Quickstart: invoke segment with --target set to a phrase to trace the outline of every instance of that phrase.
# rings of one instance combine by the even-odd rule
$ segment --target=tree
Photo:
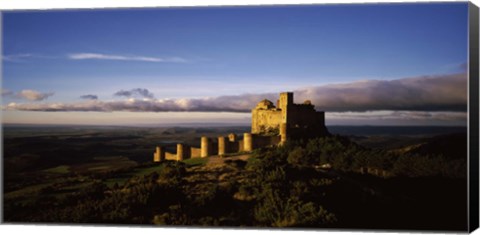
[[[301,147],[295,147],[288,155],[288,156],[287,160],[289,164],[298,165],[308,165],[310,162],[307,155],[306,156],[306,151]]]

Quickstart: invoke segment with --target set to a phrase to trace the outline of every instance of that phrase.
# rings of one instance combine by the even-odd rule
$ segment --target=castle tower
[[[281,145],[285,144],[287,140],[287,124],[285,123],[281,123],[280,126],[280,138],[281,136],[280,145]]]
[[[157,145],[156,150],[153,154],[153,162],[160,162],[160,159],[159,148]]]
[[[177,161],[181,161],[184,160],[184,145],[179,143],[178,145],[177,143]]]
[[[233,133],[230,133],[228,136],[229,141],[232,142],[236,142],[237,140],[237,135]]]
[[[210,150],[210,139],[207,137],[203,136],[202,138],[201,136],[201,157],[207,157],[209,156],[211,151]]]
[[[291,92],[282,92],[284,93],[280,93],[280,97],[278,103],[278,108],[280,108],[282,113],[282,123],[288,123],[289,119],[288,110],[293,104],[293,93]]]
[[[220,136],[219,138],[218,136],[218,155],[221,156],[225,155],[226,151],[226,146],[227,142],[226,144],[226,138],[224,136]]]
[[[244,145],[244,149],[243,150],[248,152],[253,150],[252,135],[251,133],[244,133],[244,137],[243,141]]]
[[[159,146],[158,147],[157,145],[156,150],[154,154],[154,158],[153,161],[156,162],[160,162],[165,160],[165,152],[163,148]]]

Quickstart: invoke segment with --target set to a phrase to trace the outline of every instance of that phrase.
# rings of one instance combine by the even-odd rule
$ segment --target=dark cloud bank
[[[92,100],[96,100],[99,98],[97,97],[99,96],[95,95],[87,94],[89,95],[84,95],[80,96],[81,99]]]
[[[384,81],[372,80],[310,88],[303,90],[297,92],[299,98],[306,99],[310,98],[315,105],[321,109],[328,111],[362,111],[385,110],[404,110],[427,111],[467,111],[467,76],[464,74],[458,74],[438,76],[430,76]]]
[[[135,97],[154,98],[154,95],[147,89],[140,88],[136,88],[128,91],[122,90],[115,93],[114,96]]]
[[[467,108],[467,77],[466,73],[456,74],[407,78],[387,81],[379,80],[369,80],[346,83],[312,87],[295,90],[295,102],[300,103],[309,98],[318,110],[323,110],[329,112],[357,112],[383,110],[444,111],[465,112]],[[6,109],[37,111],[118,111],[153,112],[176,111],[235,112],[250,112],[257,102],[265,98],[275,101],[279,98],[277,93],[249,94],[193,99],[154,99],[154,95],[146,89],[138,88],[126,91],[122,90],[114,94],[115,96],[131,98],[127,100],[103,102],[92,98],[88,101],[76,103],[32,103],[18,104],[12,103],[8,105]],[[139,97],[144,99],[133,99]]]

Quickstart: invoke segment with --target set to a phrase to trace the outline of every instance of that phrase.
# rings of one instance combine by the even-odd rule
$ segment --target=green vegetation
[[[65,174],[70,172],[70,167],[65,165],[62,165],[57,167],[51,168],[44,170],[44,172],[51,173],[61,174]]]
[[[431,150],[428,143],[405,151],[367,148],[357,144],[342,136],[335,136],[299,141],[291,141],[280,147],[255,150],[252,156],[231,156],[216,159],[215,163],[209,162],[209,158],[188,159],[181,162],[167,161],[160,163],[151,163],[151,157],[146,161],[136,161],[142,157],[130,157],[137,150],[134,146],[124,146],[139,133],[132,132],[125,136],[115,134],[106,139],[92,132],[73,137],[65,134],[54,136],[67,141],[66,147],[82,146],[67,142],[73,138],[77,141],[90,138],[98,138],[100,142],[84,144],[87,153],[93,153],[81,161],[77,159],[65,161],[56,155],[51,155],[53,163],[42,163],[43,154],[54,153],[44,149],[42,144],[29,155],[13,148],[8,150],[15,157],[7,157],[6,164],[13,164],[20,172],[8,171],[4,199],[4,218],[6,222],[67,223],[133,224],[187,225],[204,226],[236,226],[395,229],[439,229],[454,230],[464,228],[466,220],[459,215],[466,215],[466,159],[452,156],[456,151],[451,150],[447,156]],[[10,140],[5,143],[10,147],[29,142],[48,141],[42,137],[30,139]],[[62,153],[67,153],[65,149],[54,147]],[[35,166],[28,166],[28,161],[35,161]],[[99,153],[93,152],[100,147]]]
[[[135,177],[143,177],[141,176],[152,174],[152,173],[161,171],[163,167],[161,165],[149,163],[148,164],[144,164],[139,166],[132,169],[122,170],[121,169],[120,174],[112,174],[113,176],[106,179],[105,179],[104,183],[110,188],[114,186],[115,185],[121,185],[128,181],[130,178]]]
[[[5,199],[10,198],[22,197],[26,195],[35,195],[39,193],[40,193],[41,190],[48,187],[52,185],[52,183],[46,183],[42,184],[38,184],[31,186],[23,188],[22,189],[10,192],[4,194]]]
[[[189,166],[201,166],[206,164],[208,160],[208,158],[192,158],[184,160],[183,161],[184,163]]]
[[[391,151],[378,149],[369,149],[356,144],[347,138],[339,136],[313,139],[306,141],[298,141],[288,143],[282,148],[289,164],[307,166],[311,165],[319,167],[325,164],[330,164],[334,170],[345,172],[360,172],[373,174],[384,177],[395,176],[420,177],[429,177],[466,178],[466,158],[448,158],[440,154],[435,154],[423,155],[412,152],[400,153],[395,151]]]
[[[135,168],[132,173],[132,176],[141,176],[151,174],[151,173],[161,171],[162,167],[162,165],[156,164],[145,164],[143,165]]]

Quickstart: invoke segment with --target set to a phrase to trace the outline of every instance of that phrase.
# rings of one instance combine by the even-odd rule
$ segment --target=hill
[[[415,154],[426,155],[442,155],[450,159],[467,159],[467,133],[455,133],[453,134],[441,135],[426,139],[425,138],[425,142],[414,146],[409,150],[405,153]]]

